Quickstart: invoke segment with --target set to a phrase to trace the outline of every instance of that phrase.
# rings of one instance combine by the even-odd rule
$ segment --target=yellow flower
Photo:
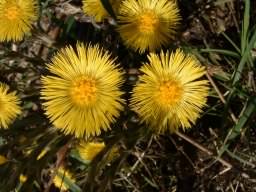
[[[66,180],[68,180],[70,182],[75,183],[75,179],[74,179],[72,174],[67,170],[62,167],[60,167],[57,172],[57,173],[54,178],[53,181],[54,185],[58,188],[61,190],[59,191],[67,191],[69,189],[69,185],[68,185]]]
[[[9,94],[9,88],[6,84],[0,83],[0,128],[2,128],[7,129],[10,123],[15,119],[17,115],[21,113],[21,109],[19,105],[20,103],[20,101],[16,95],[16,92],[10,92]]]
[[[109,52],[101,50],[98,45],[94,46],[88,45],[78,44],[76,50],[71,47],[67,47],[59,52],[53,59],[51,64],[48,64],[48,68],[53,75],[42,77],[43,90],[41,91],[42,97],[45,101],[43,104],[46,110],[46,114],[54,125],[66,134],[72,134],[79,138],[83,137],[87,138],[91,136],[99,135],[101,131],[110,129],[110,125],[119,114],[119,112],[123,107],[122,105],[123,101],[120,97],[122,93],[119,88],[123,81],[122,77],[122,73],[115,64],[115,59],[111,59]]]
[[[8,160],[5,156],[0,155],[0,165],[5,164]]]
[[[109,17],[109,15],[107,11],[104,7],[100,0],[83,0],[83,9],[84,13],[94,18],[96,22],[100,22],[104,20],[105,18]],[[120,0],[109,0],[110,3],[114,12],[116,12],[119,6],[120,2]]]
[[[26,176],[22,174],[19,176],[19,180],[21,183],[25,183],[27,180],[27,176]]]
[[[180,127],[184,129],[189,128],[192,126],[200,115],[202,109],[206,104],[208,92],[208,81],[199,79],[205,74],[205,69],[193,55],[186,55],[179,49],[174,53],[166,53],[162,52],[158,55],[152,53],[148,57],[149,61],[150,62],[141,67],[141,72],[145,73],[139,78],[139,83],[134,87],[131,103],[132,108],[136,111],[143,121],[150,125],[159,133],[163,132],[168,129],[171,131],[175,131]]]
[[[99,142],[93,141],[95,142],[81,142],[78,147],[78,151],[81,158],[88,161],[92,161],[105,147],[105,143],[103,142]],[[118,148],[114,146],[108,154],[107,161],[112,161],[117,154],[118,150]]]
[[[32,27],[33,22],[37,21],[38,9],[37,0],[1,0],[0,3],[0,41],[18,41],[22,40],[25,34],[29,33]]]
[[[80,157],[84,159],[84,160],[91,161],[105,148],[105,143],[103,142],[91,142],[85,143],[87,142],[83,142],[78,146],[78,150]]]
[[[163,45],[167,45],[169,42],[169,40],[173,38],[180,19],[179,12],[176,2],[172,0],[125,0],[121,3],[118,16],[119,24],[118,30],[123,40],[125,45],[141,52],[145,52],[148,48],[151,51],[158,49]]]

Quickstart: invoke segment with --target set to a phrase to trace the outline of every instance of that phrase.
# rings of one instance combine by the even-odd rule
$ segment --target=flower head
[[[84,160],[91,161],[105,148],[105,143],[103,142],[84,142],[80,143],[77,149],[78,149],[79,154]]]
[[[119,112],[122,108],[122,104],[123,100],[120,97],[122,93],[119,88],[123,80],[122,78],[122,74],[115,64],[115,60],[111,59],[111,55],[106,51],[104,51],[97,46],[85,46],[78,43],[75,51],[72,47],[67,47],[56,54],[52,61],[52,63],[48,64],[48,68],[53,75],[46,76],[42,77],[42,81],[43,87],[41,93],[44,100],[43,106],[45,106],[46,114],[54,125],[66,134],[72,134],[78,137],[88,137],[98,135],[104,130],[110,129],[110,125],[119,114]]]
[[[53,181],[54,185],[58,188],[61,190],[59,191],[66,191],[70,188],[70,184],[69,186],[68,183],[69,182],[75,183],[75,179],[74,179],[72,174],[67,170],[62,167],[60,167],[57,172],[57,173],[54,178]],[[68,179],[68,182],[67,181]]]
[[[9,161],[8,160],[5,156],[4,156],[0,155],[0,165],[4,164]]]
[[[93,141],[95,142],[81,142],[78,147],[78,151],[81,158],[87,161],[92,161],[105,147],[105,143],[103,142],[99,142]],[[108,154],[107,161],[112,161],[115,157],[117,154],[118,148],[114,146],[110,151]]]
[[[22,40],[25,34],[29,33],[32,27],[33,22],[37,21],[38,9],[37,0],[1,0],[0,3],[0,41],[18,41]]]
[[[205,74],[205,69],[201,66],[196,58],[190,55],[186,55],[179,49],[174,53],[168,53],[161,52],[160,55],[152,54],[148,55],[149,63],[142,66],[141,70],[144,74],[139,79],[139,81],[133,91],[133,95],[131,101],[132,108],[136,111],[143,121],[149,124],[159,132],[162,132],[168,129],[175,132],[180,126],[184,129],[189,128],[192,126],[200,115],[202,109],[206,104],[208,92],[208,81],[199,79]]]
[[[26,175],[21,174],[19,177],[19,180],[21,183],[25,183],[27,180],[28,179]]]
[[[84,13],[94,18],[96,22],[100,22],[104,20],[105,18],[109,17],[109,15],[107,11],[104,7],[101,1],[102,0],[83,0],[83,9]],[[120,2],[119,0],[109,0],[110,3],[114,12],[116,12],[119,6]]]
[[[9,92],[9,88],[6,84],[0,83],[0,128],[2,128],[7,129],[10,123],[15,119],[17,115],[21,113],[21,109],[19,105],[20,103],[20,101],[16,95],[16,92]]]
[[[172,39],[175,34],[175,31],[179,23],[180,17],[178,8],[174,0],[158,0],[160,1],[153,0],[125,0],[121,3],[118,16],[119,24],[118,30],[123,40],[125,45],[141,52],[145,52],[148,48],[151,51],[158,49],[163,45],[168,44],[169,40]]]

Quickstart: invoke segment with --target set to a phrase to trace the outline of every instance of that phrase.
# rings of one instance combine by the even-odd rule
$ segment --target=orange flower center
[[[19,16],[19,7],[14,5],[15,6],[12,6],[6,9],[5,14],[6,18],[10,20],[13,20],[18,18]]]
[[[70,93],[73,102],[80,106],[84,106],[89,104],[95,101],[96,97],[96,90],[97,92],[96,83],[94,79],[83,76],[79,78],[75,80],[74,80]]]
[[[167,81],[162,84],[159,88],[159,100],[161,104],[166,105],[171,105],[175,104],[180,101],[183,93],[183,89],[180,84],[179,82],[172,80],[171,81]]]
[[[138,27],[140,32],[146,33],[150,33],[154,32],[156,28],[157,28],[159,24],[159,20],[156,14],[152,11],[147,11],[139,17],[138,22],[139,22]]]

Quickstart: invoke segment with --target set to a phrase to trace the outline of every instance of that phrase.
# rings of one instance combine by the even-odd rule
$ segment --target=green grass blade
[[[218,53],[229,56],[237,58],[240,58],[240,55],[237,53],[229,50],[219,49],[212,49],[209,48],[205,49],[201,49],[200,52],[205,53],[203,52],[209,53],[213,52]]]
[[[256,98],[254,97],[250,99],[247,106],[245,110],[239,119],[238,122],[233,128],[231,135],[230,135],[228,140],[232,140],[236,138],[239,134],[240,135],[242,129],[245,125],[248,120],[256,110]]]
[[[242,28],[241,43],[241,53],[244,53],[246,48],[248,34],[248,30],[250,21],[250,0],[245,0],[245,8],[243,22]]]
[[[226,144],[224,144],[220,149],[218,152],[218,158],[222,156],[222,154],[226,152],[227,151],[230,144],[228,143]]]
[[[231,141],[237,137],[239,134],[240,136],[241,131],[247,122],[252,116],[255,111],[256,113],[256,98],[254,97],[252,97],[249,101],[246,108],[241,116],[238,121],[238,123],[228,132],[231,132],[231,134],[227,136],[227,139],[224,139],[228,141],[228,142],[223,144],[223,145],[220,149],[218,153],[218,157],[222,156],[223,153],[228,150],[230,143],[229,141]]]
[[[87,165],[87,167],[90,163],[90,161],[85,160],[82,158],[80,156],[77,150],[73,149],[72,151],[71,149],[70,155],[71,157],[77,160],[85,165]]]
[[[237,155],[233,153],[229,150],[227,149],[226,151],[229,156],[237,160],[246,165],[248,165],[254,167],[256,166],[252,163],[250,163],[250,162],[243,159]]]
[[[248,61],[248,57],[249,57],[251,53],[250,52],[254,45],[256,41],[256,30],[255,30],[253,35],[247,47],[246,48],[246,49],[243,54],[242,58],[237,68],[237,69],[234,74],[233,81],[232,85],[233,85],[240,80],[242,73],[243,70],[246,62]]]
[[[142,179],[143,177],[146,182],[147,183],[151,186],[157,189],[159,189],[159,187],[152,181],[144,175],[142,173]]]
[[[239,54],[241,51],[238,46],[234,43],[235,42],[231,40],[225,32],[222,33],[222,34],[227,40],[235,49]]]
[[[69,34],[71,30],[71,29],[75,23],[75,19],[74,16],[69,16],[66,21],[65,23],[66,25],[65,34]]]

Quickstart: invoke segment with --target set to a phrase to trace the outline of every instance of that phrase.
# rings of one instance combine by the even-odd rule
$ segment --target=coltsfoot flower
[[[122,39],[123,39],[125,45],[141,52],[145,52],[147,50],[154,51],[164,45],[168,44],[174,36],[176,32],[177,27],[180,21],[179,10],[175,1],[173,0],[124,0],[121,4],[119,9],[118,18],[118,24],[119,22],[118,30]]]
[[[0,156],[0,165],[2,165],[6,163],[7,161],[8,163],[8,160],[5,156],[1,155]]]
[[[38,7],[37,0],[1,0],[0,3],[0,41],[21,41],[24,37],[25,35],[29,33],[32,27],[32,24],[37,20],[38,16]]]
[[[149,62],[142,66],[140,70],[144,73],[139,79],[138,84],[134,87],[131,103],[132,108],[136,111],[142,120],[153,127],[156,131],[160,133],[166,130],[175,131],[180,127],[184,129],[189,128],[194,124],[202,111],[202,109],[206,104],[208,92],[208,81],[200,79],[205,73],[205,69],[193,55],[186,55],[179,49],[172,53],[168,52],[164,54],[163,50],[159,55],[151,53],[148,57]]]
[[[75,179],[74,179],[72,174],[67,170],[62,167],[60,167],[57,172],[57,173],[54,178],[53,181],[54,185],[58,188],[61,190],[59,191],[67,191],[70,187],[70,185],[68,185],[66,180],[69,180],[69,182],[75,183]]]
[[[106,147],[104,142],[98,142],[94,141],[92,142],[81,142],[77,148],[78,150],[78,152],[81,158],[87,161],[91,161]],[[116,157],[118,152],[118,148],[114,146],[110,151],[109,150],[108,157],[107,156],[106,161],[110,162],[111,161]]]
[[[84,13],[94,18],[96,22],[101,22],[106,18],[110,16],[107,11],[104,7],[100,0],[83,0],[83,9]],[[116,12],[120,4],[120,0],[109,0],[110,3],[114,12]]]
[[[6,84],[0,83],[0,128],[2,128],[7,129],[8,127],[13,121],[21,112],[21,110],[20,105],[19,107],[20,102],[19,98],[16,96],[16,92],[9,92],[9,88]]]
[[[19,180],[21,183],[25,183],[27,180],[28,179],[26,175],[22,174],[19,176]]]
[[[110,124],[115,121],[115,118],[119,116],[119,112],[123,108],[122,104],[123,100],[120,98],[122,94],[120,87],[123,81],[122,74],[115,63],[115,59],[111,59],[111,55],[106,51],[101,50],[98,45],[94,46],[89,45],[77,44],[76,50],[69,46],[57,53],[52,60],[52,63],[48,64],[48,68],[52,74],[47,76],[42,77],[42,83],[43,85],[41,93],[46,113],[50,120],[55,126],[66,134],[72,134],[79,138],[99,135],[101,131],[110,129]]]

